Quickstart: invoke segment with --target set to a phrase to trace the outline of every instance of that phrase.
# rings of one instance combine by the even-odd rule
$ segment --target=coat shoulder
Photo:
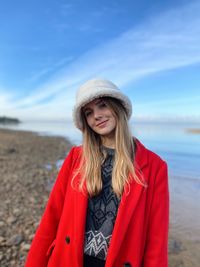
[[[152,151],[148,149],[147,150],[149,161],[153,163],[154,162],[158,163],[160,165],[166,164],[166,161],[159,155]]]
[[[70,150],[65,159],[65,161],[68,161],[69,160],[74,168],[79,162],[80,162],[82,153],[82,146],[72,146]]]
[[[137,139],[135,139],[136,149],[136,160],[142,164],[148,163],[148,164],[160,167],[163,165],[167,165],[166,161],[159,155],[151,150],[149,149]]]
[[[78,145],[80,146],[74,146],[72,147],[74,156],[75,157],[81,156],[82,150],[82,145]]]

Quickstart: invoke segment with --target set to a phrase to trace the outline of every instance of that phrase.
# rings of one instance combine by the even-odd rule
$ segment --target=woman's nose
[[[101,110],[95,109],[94,112],[94,118],[97,119],[102,117],[102,115],[100,111]]]

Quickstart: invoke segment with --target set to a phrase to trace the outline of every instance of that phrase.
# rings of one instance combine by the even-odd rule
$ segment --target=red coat
[[[167,257],[169,214],[169,197],[167,167],[166,163],[158,156],[154,153],[148,150],[136,139],[136,150],[135,163],[140,170],[138,173],[144,177],[148,183],[147,189],[133,181],[130,186],[130,190],[129,194],[123,194],[119,207],[117,216],[109,248],[105,267],[121,267],[125,266],[140,267],[168,267],[168,262]],[[87,205],[88,201],[87,195],[72,189],[71,184],[72,172],[79,166],[81,151],[81,147],[73,147],[63,164],[56,181],[40,224],[37,230],[28,255],[25,267],[83,267],[83,261],[84,239]]]

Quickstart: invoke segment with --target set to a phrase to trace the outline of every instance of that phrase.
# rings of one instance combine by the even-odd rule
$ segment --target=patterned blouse
[[[84,249],[84,253],[90,256],[105,260],[107,256],[107,253],[113,230],[120,200],[112,190],[111,181],[113,165],[115,150],[107,147],[102,146],[102,149],[104,149],[107,155],[101,169],[103,185],[102,191],[96,196],[89,199],[88,206],[86,222],[85,242]]]

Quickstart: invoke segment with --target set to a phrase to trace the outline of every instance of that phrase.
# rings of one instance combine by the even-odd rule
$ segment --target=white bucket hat
[[[111,97],[119,100],[125,109],[127,114],[128,120],[131,116],[132,112],[132,105],[130,100],[127,96],[122,93],[116,85],[111,82],[107,80],[98,79],[94,79],[88,81],[81,86],[77,92],[76,97],[76,103],[73,109],[73,120],[76,127],[81,130],[83,129],[82,121],[81,116],[81,108],[83,107],[90,102],[97,98],[102,97]]]

